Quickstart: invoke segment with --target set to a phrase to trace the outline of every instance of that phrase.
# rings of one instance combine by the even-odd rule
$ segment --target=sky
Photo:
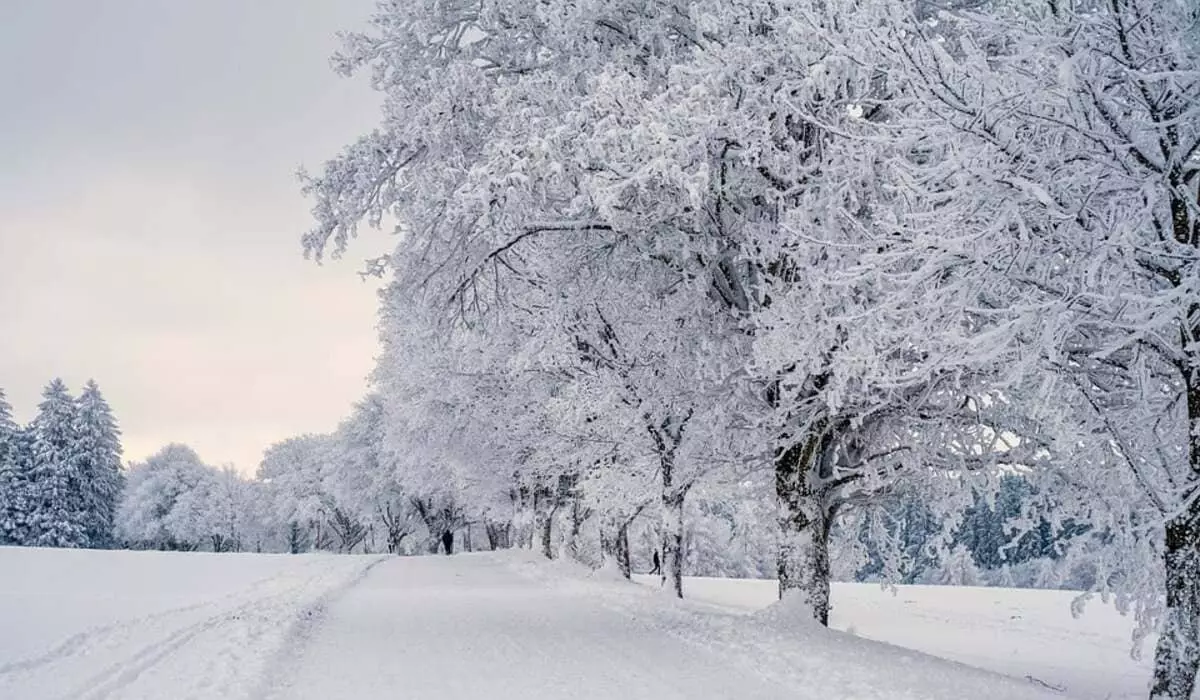
[[[342,79],[328,68],[339,30],[361,28],[372,11],[373,0],[39,0],[0,3],[0,382],[21,421],[32,419],[43,387],[53,377],[62,377],[75,392],[91,377],[97,381],[119,420],[126,460],[141,460],[169,442],[189,443],[210,465],[230,464],[252,475],[267,445],[298,433],[331,431],[365,390],[377,345],[375,332],[376,282],[359,279],[362,260],[388,250],[389,236],[371,231],[340,260],[318,265],[304,259],[298,239],[311,223],[295,174],[301,164],[312,170],[378,121],[378,99],[363,76]]]

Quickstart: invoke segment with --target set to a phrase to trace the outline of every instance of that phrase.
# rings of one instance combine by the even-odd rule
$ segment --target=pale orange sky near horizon
[[[120,421],[126,460],[141,460],[170,441],[190,444],[211,465],[231,464],[252,475],[265,446],[295,434],[330,431],[364,391],[377,346],[374,329],[377,283],[363,282],[356,273],[363,258],[383,253],[391,243],[384,234],[371,233],[341,260],[319,266],[302,258],[299,237],[311,222],[294,173],[301,164],[312,169],[378,121],[378,101],[363,78],[342,79],[327,66],[338,30],[360,28],[373,8],[372,0],[213,0],[166,3],[155,0],[46,0],[36,3],[8,3],[0,9],[0,90],[6,106],[0,113],[0,297],[0,382],[21,421],[31,419],[45,383],[60,375],[76,392],[89,377],[96,379]]]

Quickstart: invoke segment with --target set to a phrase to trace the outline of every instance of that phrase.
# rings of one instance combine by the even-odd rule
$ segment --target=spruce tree
[[[27,464],[24,453],[24,436],[12,418],[11,406],[7,401],[4,391],[0,388],[0,545],[23,545],[27,536],[26,522],[28,513],[27,484],[25,471]]]
[[[32,425],[32,467],[29,473],[29,489],[31,510],[29,544],[38,546],[69,547],[86,546],[86,517],[76,433],[77,406],[61,379],[54,379],[44,390],[39,412]]]
[[[77,402],[78,410],[75,431],[85,517],[84,526],[88,545],[92,547],[113,547],[113,530],[116,511],[125,478],[121,469],[121,448],[119,440],[120,433],[111,410],[94,381],[89,380]]]

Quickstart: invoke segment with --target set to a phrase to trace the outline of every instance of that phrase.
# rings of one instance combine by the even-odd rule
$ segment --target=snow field
[[[1072,697],[1109,699],[1144,698],[1151,672],[1153,636],[1143,643],[1144,657],[1136,661],[1130,654],[1134,621],[1098,598],[1088,601],[1081,616],[1074,618],[1069,609],[1079,593],[1062,591],[973,587],[901,586],[886,589],[876,584],[834,583],[831,627],[867,639],[885,642],[1065,691]],[[687,578],[684,592],[692,599],[744,614],[761,610],[776,601],[777,585],[774,580],[748,580]],[[636,576],[640,584],[658,586],[656,577]]]
[[[840,584],[835,587],[833,625],[843,631],[823,629],[774,603],[774,582],[687,579],[688,600],[676,601],[645,576],[634,586],[607,570],[597,572],[523,551],[439,557],[213,554],[0,548],[0,696],[3,700],[204,698],[269,700],[573,698],[892,700],[998,700],[1144,697],[1148,666],[1128,659],[1130,621],[1095,601],[1078,620],[1069,615],[1070,592],[900,586],[895,594],[874,585]]]
[[[57,698],[146,700],[253,697],[284,642],[332,593],[358,580],[380,557],[313,555],[302,556],[63,550],[0,548],[0,698],[7,700],[51,700]]]

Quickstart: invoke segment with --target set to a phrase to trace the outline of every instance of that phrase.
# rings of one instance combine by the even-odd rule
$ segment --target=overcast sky
[[[377,121],[377,100],[363,79],[340,79],[327,67],[338,30],[360,27],[372,11],[372,0],[34,0],[0,3],[0,381],[22,422],[31,418],[45,382],[59,375],[75,390],[94,377],[118,415],[127,459],[139,460],[171,441],[190,443],[211,464],[231,463],[252,474],[266,445],[297,433],[329,431],[363,392],[376,348],[374,287],[356,277],[362,259],[387,248],[386,236],[377,233],[338,262],[319,267],[303,258],[297,241],[308,225],[308,204],[299,194],[294,172],[301,163],[313,169]]]

